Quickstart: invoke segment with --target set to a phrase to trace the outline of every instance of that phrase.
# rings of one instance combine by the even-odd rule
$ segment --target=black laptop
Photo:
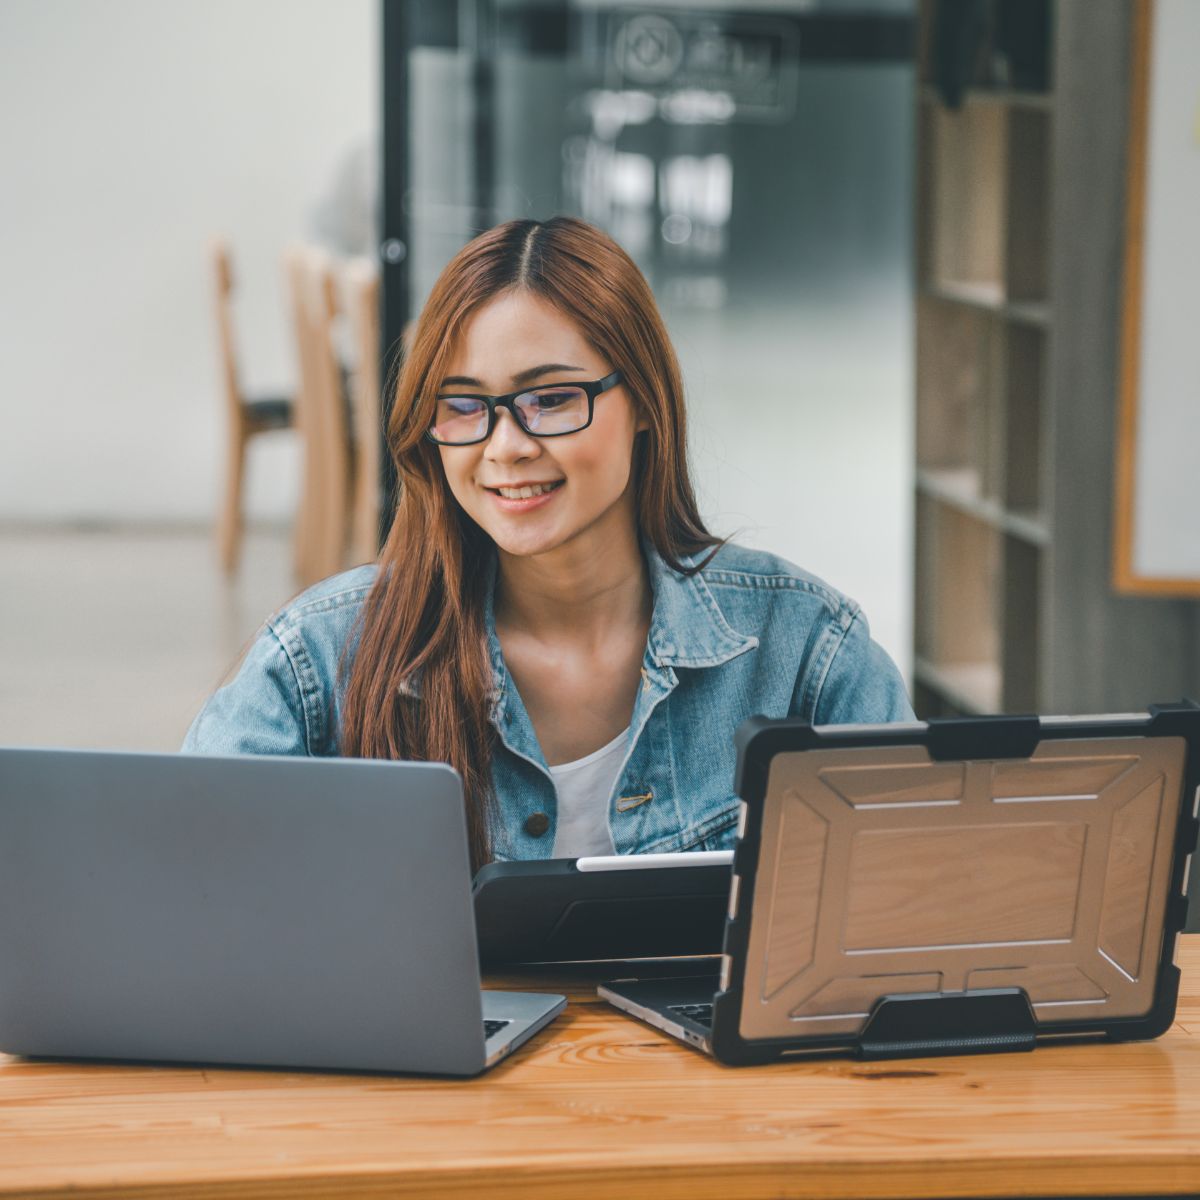
[[[813,727],[798,720],[751,719],[738,730],[737,789],[742,805],[720,971],[708,977],[615,980],[599,990],[612,1004],[729,1064],[764,1063],[785,1057],[844,1052],[875,1058],[1029,1049],[1041,1043],[1092,1038],[1147,1039],[1165,1032],[1174,1018],[1179,978],[1174,949],[1186,917],[1186,887],[1200,804],[1200,707],[1188,701],[1139,714],[1075,718],[987,717],[880,726]]]

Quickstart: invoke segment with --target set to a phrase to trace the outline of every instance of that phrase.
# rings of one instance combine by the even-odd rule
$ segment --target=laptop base
[[[613,981],[599,986],[598,995],[616,1007],[690,1046],[711,1054],[711,1025],[696,1020],[682,1010],[702,1005],[710,1007],[719,985],[719,977],[714,973],[690,977],[677,977],[649,980],[627,979]]]
[[[1036,1022],[1026,993],[1017,987],[968,993],[903,994],[886,996],[877,1001],[858,1044],[844,1047],[864,1061],[963,1054],[1031,1051],[1036,1045]],[[718,984],[717,976],[655,980],[618,980],[599,986],[598,995],[619,1009],[689,1045],[711,1054],[711,1011]],[[696,1009],[706,1010],[706,1019],[696,1020]]]
[[[482,1010],[485,1023],[491,1021],[502,1025],[495,1032],[487,1036],[485,1046],[485,1069],[509,1055],[547,1025],[566,1008],[566,996],[544,993],[523,993],[483,990],[482,995]]]

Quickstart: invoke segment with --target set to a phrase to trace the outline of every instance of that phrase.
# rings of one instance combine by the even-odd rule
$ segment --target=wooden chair
[[[294,425],[293,400],[280,396],[247,396],[241,391],[232,318],[232,298],[234,282],[230,251],[226,241],[218,238],[211,244],[210,257],[215,286],[215,306],[227,427],[225,486],[216,528],[218,551],[222,568],[228,576],[235,572],[239,560],[242,530],[242,498],[247,443],[256,435],[288,428]]]
[[[380,286],[378,269],[367,259],[354,259],[348,263],[343,273],[345,308],[351,324],[356,360],[352,391],[353,419],[352,425],[353,469],[350,533],[350,556],[353,563],[373,562],[379,550],[381,496],[380,487],[382,422],[380,364]]]
[[[303,485],[295,546],[295,574],[303,587],[335,573],[350,563],[372,562],[379,555],[381,426],[379,283],[378,270],[364,258],[337,263],[324,251],[308,246],[294,246],[285,253],[285,271],[291,296],[300,382],[297,394],[297,423],[304,441]],[[352,374],[342,364],[346,355],[355,363]]]
[[[322,250],[301,246],[290,249],[284,259],[291,297],[301,383],[297,396],[297,414],[304,445],[301,506],[295,545],[295,574],[303,587],[337,572],[344,565],[349,509],[351,469],[350,425],[342,367],[336,350],[335,334],[340,308],[331,260]]]

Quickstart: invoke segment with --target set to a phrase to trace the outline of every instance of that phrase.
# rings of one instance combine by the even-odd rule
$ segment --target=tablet
[[[474,880],[474,906],[481,961],[488,965],[528,963],[709,956],[720,954],[730,886],[732,851],[690,852],[490,863],[481,869]]]

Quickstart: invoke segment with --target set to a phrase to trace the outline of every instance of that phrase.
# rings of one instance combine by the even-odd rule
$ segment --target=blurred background
[[[683,362],[700,501],[712,529],[788,557],[862,603],[877,638],[902,667],[920,713],[1124,710],[1200,692],[1200,523],[1191,512],[1200,402],[1196,283],[1200,270],[1200,4],[1180,0],[766,0],[726,4],[484,0],[0,0],[0,327],[4,344],[0,439],[0,742],[170,750],[266,616],[307,583],[374,555],[394,484],[379,440],[401,336],[447,259],[475,233],[509,217],[583,216],[612,232],[648,274]]]

